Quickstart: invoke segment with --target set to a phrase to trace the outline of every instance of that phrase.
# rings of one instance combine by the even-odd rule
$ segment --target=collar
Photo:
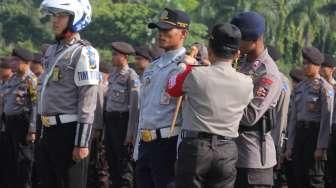
[[[226,61],[215,61],[215,63],[211,64],[211,66],[218,67],[229,67],[233,68],[231,63]]]
[[[64,39],[58,42],[57,48],[57,52],[58,52],[62,50],[66,47],[70,46],[74,44],[81,39],[79,33],[75,33],[73,39],[70,41],[68,41]]]
[[[126,65],[121,68],[123,69],[118,70],[117,66],[116,68],[115,66],[112,70],[112,74],[115,74],[113,73],[117,74],[116,73],[118,74],[121,74],[122,75],[127,73],[129,68],[129,66],[127,63]]]
[[[187,50],[183,47],[180,48],[175,50],[168,51],[161,56],[161,60],[158,65],[159,67],[163,67],[175,62],[180,61],[179,58],[177,60],[176,58],[182,56],[186,51]]]

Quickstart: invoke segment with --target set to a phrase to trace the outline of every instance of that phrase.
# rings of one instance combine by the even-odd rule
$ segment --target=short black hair
[[[223,58],[226,59],[232,59],[234,55],[239,49],[241,38],[241,34],[239,29],[235,26],[231,24],[227,23],[220,23],[218,24],[217,24],[213,27],[209,41],[209,46],[217,57]]]

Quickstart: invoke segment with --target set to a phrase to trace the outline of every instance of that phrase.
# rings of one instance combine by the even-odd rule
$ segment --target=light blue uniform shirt
[[[158,129],[170,126],[172,122],[173,116],[176,106],[176,98],[170,97],[166,91],[166,87],[169,77],[178,71],[177,63],[182,60],[186,51],[183,47],[174,51],[169,51],[164,54],[159,58],[153,61],[149,67],[144,71],[141,87],[140,106],[140,110],[139,125],[140,129]],[[177,124],[181,124],[181,118],[180,115],[177,119]]]

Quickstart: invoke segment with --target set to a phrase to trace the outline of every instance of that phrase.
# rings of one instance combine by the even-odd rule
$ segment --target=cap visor
[[[156,28],[166,30],[170,29],[175,28],[175,26],[168,23],[160,22],[158,23],[150,23],[148,24],[148,28],[152,29]]]

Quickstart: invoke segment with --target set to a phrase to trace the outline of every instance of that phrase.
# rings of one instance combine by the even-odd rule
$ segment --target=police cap
[[[324,54],[324,60],[322,64],[322,66],[329,67],[336,67],[336,62],[334,57],[329,54]]]
[[[309,63],[317,65],[321,65],[322,64],[324,60],[324,56],[317,48],[313,47],[306,47],[302,49],[302,54],[303,58],[309,61]]]
[[[149,48],[146,46],[142,46],[140,47],[136,47],[135,50],[135,54],[138,56],[144,57],[146,59],[150,61],[152,58],[150,54]]]
[[[134,48],[129,44],[125,42],[112,42],[112,46],[111,44],[113,50],[115,50],[123,54],[130,55],[130,54],[134,54],[135,52]]]
[[[12,56],[15,56],[19,58],[24,61],[29,62],[27,61],[32,61],[33,59],[33,54],[28,50],[24,48],[14,48],[12,52]]]
[[[250,11],[252,12],[243,12],[237,15],[231,20],[231,24],[233,24],[237,26],[240,30],[242,34],[242,40],[247,41],[254,41],[256,40],[265,33],[265,27],[266,29],[265,22],[265,18],[258,13],[256,12]]]
[[[157,28],[165,30],[168,30],[173,28],[184,29],[189,29],[190,19],[188,15],[184,12],[180,10],[174,10],[169,8],[165,8],[165,10],[162,14],[159,22],[157,23],[149,23],[148,26],[151,29]]]

